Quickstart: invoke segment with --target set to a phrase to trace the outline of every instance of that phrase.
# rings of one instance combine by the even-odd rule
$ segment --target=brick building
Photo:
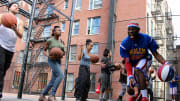
[[[103,52],[104,48],[109,47],[109,48],[113,47],[113,62],[119,62],[122,60],[119,54],[119,47],[121,42],[127,35],[127,26],[130,21],[135,21],[139,23],[141,28],[141,33],[147,33],[153,37],[157,38],[157,33],[161,35],[165,35],[168,33],[164,31],[167,27],[164,27],[166,19],[162,20],[165,22],[159,22],[160,20],[156,17],[158,14],[162,15],[169,14],[168,11],[161,9],[160,13],[157,13],[159,11],[158,7],[161,5],[165,5],[167,1],[159,0],[144,0],[140,2],[137,0],[130,1],[126,0],[75,0],[74,22],[72,29],[72,34],[69,61],[67,80],[66,95],[69,97],[73,97],[74,91],[75,80],[78,75],[79,62],[77,57],[81,48],[85,44],[85,40],[88,38],[92,39],[95,44],[93,45],[92,53],[97,54],[101,57]],[[36,94],[41,92],[51,78],[51,73],[47,63],[47,58],[42,53],[42,49],[44,42],[47,38],[51,36],[51,31],[53,26],[57,25],[61,26],[62,33],[61,38],[65,43],[66,46],[67,44],[69,28],[69,21],[64,17],[58,13],[49,6],[47,6],[39,0],[36,6],[35,19],[34,17],[33,29],[31,35],[31,40],[29,50],[27,69],[24,85],[24,93],[32,93]],[[6,80],[5,87],[4,91],[9,92],[17,92],[19,83],[24,49],[26,41],[27,29],[24,32],[22,40],[18,39],[16,47],[17,51],[14,55],[11,67],[8,71],[7,75],[5,79]],[[91,65],[91,86],[89,94],[89,98],[98,98],[98,94],[95,93],[95,89],[98,84],[98,80],[100,75],[100,63]],[[68,16],[70,16],[72,0],[69,0],[67,9],[64,5],[67,4],[62,0],[47,0],[50,4]],[[112,98],[117,99],[119,95],[121,88],[119,81],[119,71],[115,71],[112,76],[112,89],[113,87]],[[25,13],[30,13],[31,7],[28,1],[33,1],[31,0],[23,0],[19,2],[21,8],[22,8],[27,12]],[[61,96],[62,88],[62,82],[57,91],[57,96]],[[25,20],[26,29],[28,25],[28,18],[21,15],[18,16]],[[62,60],[62,68],[64,71],[65,63],[65,56]],[[1,12],[7,11],[4,5],[0,11]],[[159,26],[164,28],[159,33]],[[160,47],[167,46],[165,45],[161,45]],[[129,98],[126,95],[125,99]],[[158,41],[159,45],[161,43]]]

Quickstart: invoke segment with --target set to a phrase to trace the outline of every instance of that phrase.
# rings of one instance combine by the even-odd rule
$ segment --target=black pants
[[[150,94],[150,101],[153,101],[153,93],[152,89],[147,89],[148,91],[149,96]]]
[[[80,101],[84,101],[88,98],[88,94],[90,87],[90,71],[88,67],[80,65],[78,77],[76,80],[75,88],[75,92],[74,95],[76,98],[80,98],[82,100]]]
[[[0,59],[1,57],[0,62],[0,97],[2,97],[2,93],[3,89],[4,79],[6,72],[10,66],[13,55],[13,52],[10,52],[6,50],[0,46]]]

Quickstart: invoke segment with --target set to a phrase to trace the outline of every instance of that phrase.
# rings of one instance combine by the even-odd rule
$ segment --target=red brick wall
[[[102,8],[94,10],[88,10],[89,6],[89,0],[82,0],[82,6],[80,11],[75,11],[74,18],[75,20],[79,20],[80,21],[79,28],[79,35],[75,36],[72,36],[71,44],[74,45],[74,44],[79,45],[84,45],[87,38],[89,38],[93,40],[93,42],[106,43],[107,43],[108,22],[109,12],[109,0],[103,0],[103,4]],[[141,17],[145,17],[146,15],[146,2],[147,1],[143,0],[141,2],[138,0],[130,0],[132,1],[124,0],[117,0],[116,7],[116,13],[117,19],[115,20],[119,21],[115,23],[115,37],[114,37],[116,44],[115,42],[114,57],[114,62],[119,62],[122,60],[119,54],[119,47],[121,42],[127,35],[127,26],[129,22],[130,21],[124,21],[130,19],[135,19]],[[100,34],[94,35],[86,35],[87,25],[87,21],[89,17],[98,17],[96,16],[101,16],[101,23]],[[113,85],[112,83],[113,91],[113,99],[117,99],[119,95],[121,88],[120,84],[121,83],[117,82],[119,78],[119,71],[115,71],[113,74]],[[69,8],[65,10],[64,9],[64,3],[60,4],[62,5],[57,5],[59,4],[59,0],[53,0],[52,3],[54,3],[56,8],[60,10],[66,14],[66,15],[70,16],[70,15],[72,0],[69,0]],[[74,62],[69,62],[68,73],[74,73],[74,81],[78,74],[79,62],[78,60]],[[66,21],[65,32],[63,32],[61,37],[65,43],[66,46],[67,44],[69,25],[69,23],[70,22]],[[98,81],[100,73],[100,66],[98,65],[91,65],[91,70],[89,70],[93,73],[96,73],[96,81]],[[141,32],[146,32],[146,19],[137,19],[139,20],[134,20],[139,23],[141,28]],[[19,50],[23,50],[25,46],[25,43],[18,39],[16,49]],[[106,44],[99,44],[99,54],[101,57],[103,51],[106,46]],[[59,87],[56,95],[61,97],[62,87],[62,82]],[[93,93],[89,93],[89,98],[98,98],[98,94]],[[10,86],[4,88],[4,90],[10,92]],[[69,97],[73,97],[74,90],[73,93],[66,93]],[[65,56],[62,62],[62,68],[64,68],[65,60]],[[61,27],[61,23],[57,23],[52,25],[52,29],[54,25],[60,25]],[[79,46],[77,49],[77,55],[79,54],[80,48]],[[49,73],[48,76],[48,80],[50,80],[51,73]],[[11,79],[13,79],[8,76],[6,76],[6,80],[10,78]],[[8,73],[12,74],[12,70],[9,70]],[[21,71],[20,67],[16,70]],[[59,15],[58,13],[54,11],[55,13]],[[38,48],[38,45],[34,47]],[[12,92],[15,89],[11,89]],[[38,87],[34,87],[33,89],[37,88]],[[65,17],[59,16],[63,18]],[[28,74],[31,75],[31,73]],[[127,97],[124,98],[127,99]],[[44,5],[39,5],[42,6]]]

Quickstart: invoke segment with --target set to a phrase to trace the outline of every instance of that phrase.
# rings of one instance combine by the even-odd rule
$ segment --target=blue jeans
[[[55,96],[56,92],[57,89],[60,83],[64,77],[64,75],[61,69],[61,61],[59,60],[53,60],[49,58],[48,59],[48,63],[50,67],[52,70],[52,74],[50,82],[48,84],[44,90],[42,94],[45,95],[47,95],[49,90],[52,88],[52,90],[50,94],[51,95]]]

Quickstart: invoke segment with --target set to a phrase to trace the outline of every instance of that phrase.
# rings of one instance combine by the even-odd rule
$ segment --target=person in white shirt
[[[2,16],[4,14],[0,14],[0,58],[1,56],[0,63],[0,98],[2,98],[2,94],[3,88],[4,79],[6,72],[10,66],[13,55],[15,51],[15,47],[17,38],[17,36],[20,38],[22,38],[22,35],[24,30],[24,26],[23,21],[18,18],[17,19],[17,25],[14,25],[10,27],[12,28],[8,28],[4,26],[1,22]],[[11,3],[8,5],[8,9],[9,13],[11,13],[15,15],[18,13],[19,5],[16,3]]]

